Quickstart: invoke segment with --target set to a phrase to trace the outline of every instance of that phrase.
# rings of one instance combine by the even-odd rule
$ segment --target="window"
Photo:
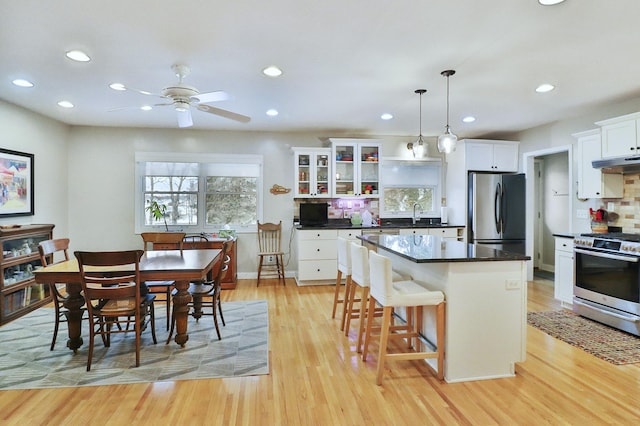
[[[429,164],[425,162],[395,161],[389,161],[382,164],[382,191],[380,195],[381,209],[381,217],[412,217],[414,203],[419,205],[420,214],[426,217],[437,216],[440,205],[440,191],[441,169],[440,164]]]
[[[172,229],[180,229],[190,232],[213,232],[227,225],[238,231],[255,231],[257,221],[261,216],[262,156],[230,155],[219,156],[198,154],[136,153],[136,180],[141,183],[136,186],[136,233],[165,226],[165,222]],[[147,208],[153,201],[165,206],[166,210],[162,221],[157,221]]]

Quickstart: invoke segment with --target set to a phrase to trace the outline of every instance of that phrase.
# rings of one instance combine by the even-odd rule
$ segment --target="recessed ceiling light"
[[[472,116],[467,116],[463,118],[462,121],[466,123],[471,123],[477,120],[476,119],[476,118]]]
[[[67,108],[73,108],[74,106],[74,104],[68,101],[62,100],[64,101],[60,101],[57,103],[60,107]]]
[[[33,83],[27,80],[23,79],[15,79],[11,82],[15,85],[21,87],[33,87],[34,85]]]
[[[113,83],[109,85],[110,88],[117,91],[125,91],[126,89],[126,88],[123,84],[119,83]]]
[[[263,69],[263,74],[264,74],[271,77],[277,77],[283,74],[282,70],[277,67],[272,65]]]
[[[389,113],[384,113],[379,117],[383,120],[389,120],[393,118],[393,115]]]
[[[274,109],[270,109],[266,111],[266,114],[269,116],[276,116],[280,113],[276,110]]]
[[[566,0],[538,0],[541,5],[547,6],[554,5],[564,2]]]
[[[539,85],[535,90],[536,92],[541,93],[545,93],[554,90],[555,86],[551,84],[546,83]]]
[[[140,108],[140,109],[144,111],[147,111],[152,110],[152,107],[148,105],[145,105]]]
[[[66,52],[66,55],[69,59],[80,62],[87,62],[91,60],[91,59],[86,53],[79,50],[73,50]]]

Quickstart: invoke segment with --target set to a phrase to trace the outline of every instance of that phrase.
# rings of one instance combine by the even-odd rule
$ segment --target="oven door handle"
[[[602,252],[585,250],[574,248],[574,252],[577,253],[586,255],[590,256],[599,257],[610,259],[623,261],[633,263],[638,263],[639,260],[638,257],[620,255],[616,255]]]
[[[637,316],[629,314],[630,315],[625,315],[614,312],[608,309],[604,309],[597,307],[590,303],[586,303],[579,300],[574,296],[574,301],[573,299],[574,304],[580,305],[590,309],[592,309],[606,315],[618,318],[619,319],[631,322],[640,322],[640,320]]]

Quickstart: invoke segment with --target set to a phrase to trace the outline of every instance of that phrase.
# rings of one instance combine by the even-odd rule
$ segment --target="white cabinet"
[[[555,237],[555,268],[554,291],[554,297],[558,300],[567,305],[571,305],[573,296],[574,273],[573,250],[573,239],[565,237]]]
[[[601,126],[602,138],[602,147],[601,154],[602,158],[610,158],[634,155],[640,155],[640,144],[638,131],[640,118],[640,113],[635,113],[627,115],[597,122],[594,124]]]
[[[297,243],[298,269],[296,278],[298,286],[320,284],[324,284],[335,282],[337,271],[337,241],[338,231],[334,229],[327,229],[325,230],[297,230]]]
[[[451,239],[458,239],[459,231],[464,228],[437,228],[433,228],[410,228],[412,229],[401,228],[399,231],[399,235],[430,235],[437,236],[442,238]]]
[[[592,168],[592,161],[601,159],[601,135],[599,129],[587,131],[578,133],[571,135],[577,138],[579,160],[578,165],[578,198],[623,198],[623,178],[622,174],[617,174],[603,173],[598,169]]]
[[[334,197],[356,197],[379,198],[378,192],[380,188],[380,174],[381,142],[377,140],[370,140],[339,138],[331,138],[333,166],[332,185]]]
[[[294,152],[294,166],[295,174],[294,197],[299,198],[330,198],[332,193],[330,176],[331,176],[332,165],[330,148],[293,148]]]
[[[518,151],[519,143],[510,141],[489,141],[477,140],[475,141],[467,141],[464,146],[466,153],[466,169],[477,171],[510,172],[514,172],[518,170]]]

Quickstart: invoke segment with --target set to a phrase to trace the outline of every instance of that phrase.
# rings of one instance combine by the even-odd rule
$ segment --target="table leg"
[[[68,334],[67,347],[75,352],[82,346],[83,342],[81,335],[82,318],[83,314],[82,307],[84,306],[85,302],[84,298],[81,293],[81,285],[77,283],[68,283],[66,286],[68,297],[64,303],[64,307],[69,311],[66,314],[67,318]]]
[[[189,285],[189,281],[176,281],[175,286],[178,292],[173,296],[174,312],[176,327],[176,331],[175,342],[183,347],[188,340],[187,327],[188,313],[189,309],[188,304],[191,300],[191,296],[188,291]]]

